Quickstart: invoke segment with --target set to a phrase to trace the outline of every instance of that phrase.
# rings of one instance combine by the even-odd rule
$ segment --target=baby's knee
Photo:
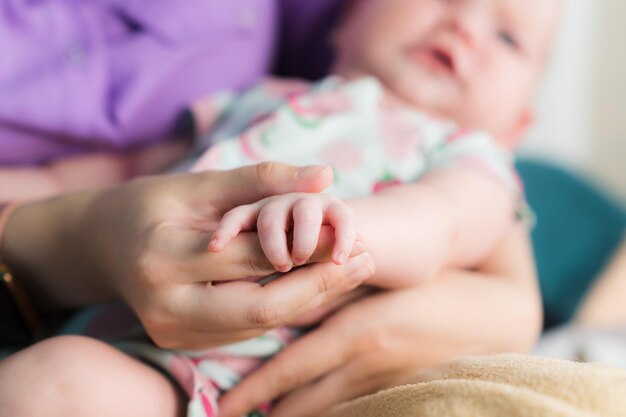
[[[86,383],[91,372],[97,372],[102,363],[102,356],[110,356],[107,351],[108,347],[99,341],[79,336],[62,336],[45,340],[15,354],[0,363],[0,409],[7,411],[7,415],[39,416],[47,410],[52,416],[59,415],[64,411],[70,412],[67,408],[80,409],[82,400],[89,395],[88,391],[93,388]]]
[[[164,407],[156,415],[173,416],[177,415],[177,404],[176,391],[167,380],[154,370],[100,341],[80,336],[60,336],[40,342],[0,362],[0,409],[6,411],[6,415],[49,416],[87,416],[114,415],[125,416],[136,411],[137,403],[142,401],[142,393],[162,396],[158,406]],[[153,397],[147,401],[154,401]]]

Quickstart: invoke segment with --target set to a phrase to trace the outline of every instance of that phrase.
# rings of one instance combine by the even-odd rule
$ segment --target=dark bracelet
[[[30,343],[39,337],[41,328],[41,322],[36,310],[25,291],[16,282],[14,274],[9,267],[0,260],[0,346],[5,347],[24,345]],[[0,248],[1,246],[4,229],[10,216],[16,208],[21,205],[18,203],[13,203],[0,208]]]
[[[19,322],[21,328],[26,330],[30,341],[37,340],[41,334],[41,321],[36,309],[25,291],[17,283],[14,275],[8,267],[4,264],[0,264],[0,281],[4,288],[4,292],[10,297],[5,297],[4,303],[6,307],[2,307],[3,313],[7,314],[6,319],[13,317],[13,323],[17,324]],[[19,320],[14,319],[16,315]],[[9,298],[9,303],[5,298]]]
[[[12,348],[25,346],[35,341],[39,331],[38,319],[32,306],[21,289],[16,285],[12,273],[2,264],[0,264],[0,348]]]

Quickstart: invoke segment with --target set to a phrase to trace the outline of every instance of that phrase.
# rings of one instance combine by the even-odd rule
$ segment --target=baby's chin
[[[443,110],[441,105],[436,105],[432,103],[425,97],[406,94],[406,92],[392,86],[382,83],[383,91],[383,101],[386,108],[405,108],[425,113],[436,119],[456,121],[454,116],[451,112]]]
[[[376,74],[362,69],[338,70],[332,72],[348,81],[352,81],[364,77],[374,77],[380,82],[383,92],[383,105],[389,109],[408,109],[426,114],[435,119],[454,122],[463,128],[476,129],[474,123],[469,123],[458,115],[462,110],[449,105],[441,97],[451,97],[447,101],[451,103],[459,103],[463,102],[455,94],[457,88],[440,79],[431,80],[426,77],[404,76],[400,73]],[[416,86],[424,86],[422,88]]]
[[[495,130],[490,128],[489,124],[482,124],[464,114],[463,108],[446,107],[441,102],[434,104],[429,102],[422,97],[420,98],[412,97],[397,93],[394,89],[388,87],[383,84],[384,100],[385,107],[391,109],[398,109],[402,108],[420,112],[425,114],[432,118],[441,121],[455,123],[459,128],[471,130],[480,130],[491,134],[495,137],[497,137]]]

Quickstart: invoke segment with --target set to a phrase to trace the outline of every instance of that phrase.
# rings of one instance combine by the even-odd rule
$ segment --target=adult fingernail
[[[299,168],[296,174],[296,179],[312,179],[317,177],[321,175],[329,167],[322,165],[318,165],[314,166],[308,166]]]
[[[346,275],[349,280],[355,282],[361,282],[372,276],[375,271],[375,266],[373,261],[368,253],[364,253],[358,256],[353,257],[348,260],[345,265],[346,271]]]

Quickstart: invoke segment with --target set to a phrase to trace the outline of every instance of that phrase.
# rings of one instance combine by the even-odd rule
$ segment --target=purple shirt
[[[325,42],[329,18],[342,0],[44,0],[35,1],[6,0],[0,9],[0,164],[7,165],[40,163],[63,156],[101,149],[120,150],[157,141],[172,133],[176,122],[187,105],[195,99],[223,89],[241,89],[250,85],[271,68],[276,40],[280,33],[281,45],[279,65],[283,73],[299,67],[310,70],[299,75],[318,75],[324,62],[315,56],[328,55]],[[303,49],[309,54],[291,68],[287,61],[294,58],[294,51],[302,53]],[[308,65],[312,58],[316,65]]]

